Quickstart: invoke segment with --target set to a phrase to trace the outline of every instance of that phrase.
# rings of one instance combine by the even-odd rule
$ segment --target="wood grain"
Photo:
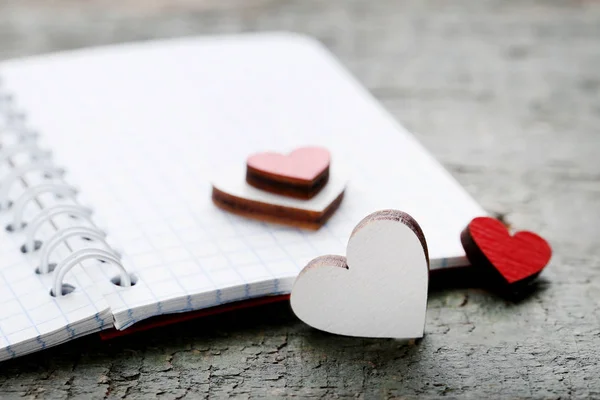
[[[520,231],[510,235],[506,226],[496,219],[485,217],[474,218],[461,234],[461,241],[469,259],[474,268],[486,269],[490,278],[495,280],[497,285],[509,285],[513,291],[517,291],[531,282],[539,275],[550,260],[552,251],[548,243],[542,238],[534,233],[526,231]]]

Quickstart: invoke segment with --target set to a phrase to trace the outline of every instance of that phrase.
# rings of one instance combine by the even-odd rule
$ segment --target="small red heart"
[[[461,241],[469,260],[473,265],[484,264],[490,265],[501,274],[508,284],[513,284],[531,280],[540,273],[550,260],[552,251],[547,241],[535,233],[527,231],[520,231],[511,236],[506,226],[496,219],[488,217],[477,217],[470,222],[461,235]]]

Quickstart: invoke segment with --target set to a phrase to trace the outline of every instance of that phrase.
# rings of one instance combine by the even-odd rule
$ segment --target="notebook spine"
[[[38,134],[27,127],[24,114],[18,111],[14,105],[13,96],[5,91],[0,80],[0,165],[5,171],[0,177],[0,213],[7,213],[10,221],[6,227],[7,231],[13,233],[24,232],[25,241],[19,250],[23,253],[39,255],[39,264],[35,271],[39,274],[53,274],[51,295],[59,297],[71,292],[74,287],[63,283],[65,276],[69,270],[87,260],[91,259],[115,265],[119,270],[119,276],[113,279],[113,283],[126,287],[131,286],[131,277],[122,264],[121,257],[106,241],[106,233],[97,227],[92,218],[93,211],[77,202],[77,189],[61,180],[65,171],[52,164],[50,152],[40,149],[37,142]],[[81,226],[61,226],[55,222],[59,215],[65,215],[82,222]],[[51,262],[50,258],[60,245],[64,245],[69,251],[69,255],[56,262]],[[45,225],[52,226],[53,233],[42,241],[38,237],[38,231]],[[54,194],[60,201],[46,206],[41,199],[44,194]],[[68,240],[78,238],[88,242],[87,246],[81,249],[74,248]],[[11,193],[18,184],[22,189],[19,196],[12,198]],[[26,216],[25,211],[30,204],[35,204],[35,212]],[[30,178],[38,176],[37,184]],[[41,184],[38,177],[42,178]]]

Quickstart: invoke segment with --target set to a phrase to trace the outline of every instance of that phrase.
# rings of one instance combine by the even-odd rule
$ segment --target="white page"
[[[394,208],[408,212],[422,225],[428,244],[433,267],[467,262],[458,235],[471,219],[485,213],[448,174],[317,42],[292,34],[255,35],[171,40],[78,51],[0,64],[0,73],[28,113],[32,125],[42,131],[43,139],[55,152],[59,163],[68,170],[67,180],[80,186],[87,202],[93,206],[112,243],[123,250],[127,266],[140,278],[136,287],[114,291],[115,285],[106,285],[112,273],[102,269],[103,276],[93,275],[102,281],[119,329],[145,317],[162,313],[191,310],[255,296],[288,292],[297,273],[311,259],[322,254],[344,254],[347,241],[354,226],[366,215],[379,209]],[[348,171],[349,183],[341,207],[323,228],[315,232],[252,221],[225,213],[211,204],[211,180],[221,172],[242,171],[246,159],[251,153],[270,150],[285,152],[304,145],[322,145],[332,151],[332,174],[338,167]]]
[[[0,313],[0,361],[42,349],[83,334],[102,329],[103,325],[111,325],[112,319],[110,315],[105,315],[108,307],[98,291],[93,290],[93,282],[81,275],[69,281],[86,290],[80,290],[70,296],[58,299],[49,295],[49,276],[41,276],[34,273],[34,266],[18,251],[19,246],[12,236],[0,229]],[[91,320],[95,326],[82,328],[80,324],[86,320]]]
[[[12,208],[0,210],[0,361],[43,349],[92,332],[111,327],[113,322],[109,307],[100,291],[94,289],[95,283],[83,269],[74,270],[67,282],[79,289],[68,296],[58,298],[50,296],[50,289],[53,278],[53,274],[36,274],[36,269],[39,265],[39,251],[23,254],[20,249],[26,240],[24,231],[9,232],[4,228],[9,224],[14,224],[15,203]],[[10,158],[14,165],[7,162],[0,165],[0,184],[7,184],[6,178],[14,168],[30,158],[27,153]],[[35,239],[43,242],[57,231],[47,222],[36,231]],[[24,210],[24,222],[31,222],[40,211],[40,207],[32,202]],[[13,185],[10,198],[16,201],[26,188],[20,181]],[[66,248],[57,248],[52,255],[52,260],[62,259],[68,254]],[[29,184],[57,182],[30,175],[26,178]],[[57,226],[81,223],[66,216],[61,219],[55,219]],[[2,154],[12,147],[9,138],[2,134]],[[46,204],[50,204],[48,195],[42,195],[37,198]],[[67,202],[69,199],[57,200],[51,198],[55,202]],[[0,115],[0,128],[2,125],[3,115]]]

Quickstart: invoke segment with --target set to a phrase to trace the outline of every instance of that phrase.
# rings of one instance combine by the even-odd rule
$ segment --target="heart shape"
[[[329,170],[331,156],[327,149],[319,147],[303,147],[295,150],[287,155],[271,152],[258,153],[251,156],[247,159],[247,166],[249,170],[253,170],[268,176],[273,180],[287,183],[308,184],[316,180]]]
[[[293,311],[299,318],[312,327],[335,334],[360,337],[415,338],[423,336],[426,311],[429,261],[426,242],[420,226],[409,214],[396,210],[382,210],[369,215],[358,224],[352,233],[347,246],[347,257],[329,255],[315,258],[300,272],[294,284],[290,300]]]
[[[477,217],[470,222],[461,235],[461,240],[467,256],[472,265],[484,265],[497,271],[508,285],[514,285],[528,282],[537,276],[549,262],[552,254],[551,248],[547,241],[535,233],[527,231],[520,231],[511,236],[506,226],[496,219],[488,217]]]
[[[257,189],[246,182],[241,171],[231,170],[219,171],[212,180],[212,199],[214,204],[224,210],[238,215],[263,221],[278,223],[313,230],[319,229],[333,214],[339,207],[343,199],[346,186],[348,181],[346,171],[336,168],[336,173],[319,193],[307,201],[280,195]]]

